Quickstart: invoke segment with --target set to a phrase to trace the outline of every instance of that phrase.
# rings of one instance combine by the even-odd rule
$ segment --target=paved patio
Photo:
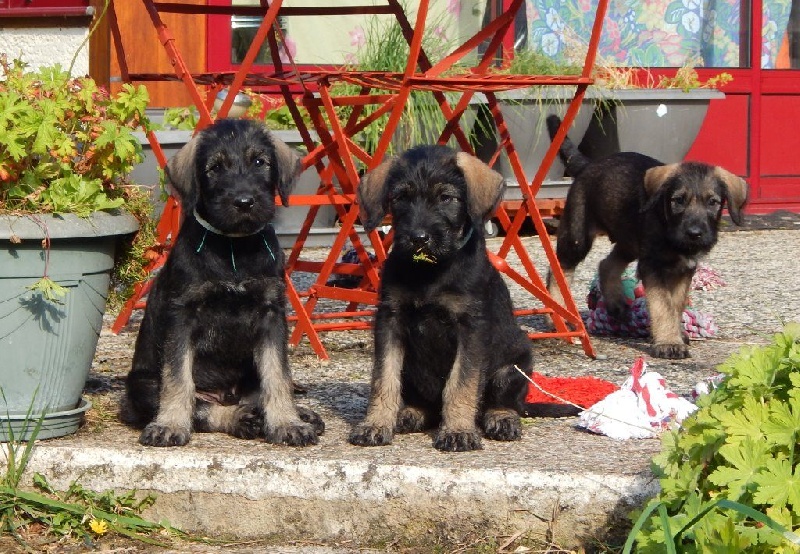
[[[606,544],[623,534],[628,512],[658,490],[649,470],[649,459],[660,449],[658,440],[617,441],[576,429],[576,419],[526,420],[524,440],[513,443],[484,442],[484,451],[448,454],[433,450],[429,434],[399,436],[390,447],[364,449],[347,444],[348,428],[362,416],[366,407],[372,345],[368,331],[327,333],[322,337],[333,359],[323,364],[303,342],[290,357],[295,380],[309,390],[297,400],[319,411],[328,426],[318,445],[302,449],[275,446],[217,435],[196,434],[186,448],[150,449],[137,445],[137,432],[118,424],[113,417],[130,360],[139,314],[120,335],[102,334],[86,395],[95,403],[85,426],[74,436],[40,442],[29,470],[44,473],[56,488],[65,488],[75,479],[87,488],[152,491],[159,497],[148,516],[162,518],[187,531],[283,544],[325,545],[349,549],[370,547],[393,551],[413,545],[422,553],[439,544],[447,552],[481,538],[522,536],[567,546]],[[677,361],[649,360],[651,370],[661,372],[676,393],[688,395],[696,382],[715,373],[715,366],[743,345],[764,343],[789,320],[800,321],[800,218],[789,214],[785,221],[754,218],[745,230],[724,232],[707,262],[726,281],[725,287],[692,293],[695,308],[711,314],[721,330],[716,338],[692,343],[693,359]],[[644,354],[644,340],[592,338],[600,357],[589,360],[580,347],[557,341],[535,341],[537,371],[550,375],[591,375],[621,384],[635,358]],[[608,241],[601,240],[577,273],[574,293],[581,309],[598,260],[608,251]],[[536,261],[542,255],[536,237],[525,239]],[[511,289],[518,307],[528,300],[521,291]],[[542,324],[535,317],[520,321],[531,328]]]

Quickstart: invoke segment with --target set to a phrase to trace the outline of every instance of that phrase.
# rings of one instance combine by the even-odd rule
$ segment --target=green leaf
[[[45,276],[26,288],[32,291],[37,292],[45,299],[50,302],[58,304],[63,304],[63,298],[67,295],[68,289],[60,285],[48,277]]]
[[[723,405],[712,406],[711,412],[717,419],[727,435],[726,443],[736,443],[741,439],[747,439],[758,440],[764,438],[764,432],[762,428],[768,417],[768,409],[765,404],[750,395],[744,399],[742,408],[738,410],[731,410]]]
[[[764,432],[768,441],[772,444],[778,446],[793,447],[800,436],[800,399],[795,397],[784,401],[774,401],[769,404],[769,415],[768,420],[761,426]]]
[[[754,482],[755,477],[764,467],[768,459],[766,451],[767,447],[764,442],[746,438],[740,443],[726,444],[721,447],[719,453],[731,466],[720,466],[708,476],[708,481],[720,487],[727,487],[730,491],[729,497],[735,499],[748,490]]]
[[[640,513],[629,534],[624,545],[622,553],[625,554],[629,554],[632,550],[640,531],[653,512],[664,505],[660,502],[651,500],[641,513]]]
[[[27,154],[25,137],[16,129],[12,128],[10,129],[0,129],[0,144],[2,144],[5,150],[4,154],[6,154],[11,157],[14,161],[18,161],[24,158]]]
[[[775,506],[781,508],[787,505],[800,511],[800,467],[793,467],[787,458],[773,458],[766,460],[764,470],[754,477],[756,488],[753,494],[753,501],[758,504]]]

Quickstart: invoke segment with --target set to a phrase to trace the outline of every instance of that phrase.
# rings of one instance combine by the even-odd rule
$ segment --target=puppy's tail
[[[570,417],[578,415],[583,410],[567,404],[543,403],[525,403],[521,412],[524,417],[549,418],[555,418]]]
[[[559,149],[559,155],[566,168],[568,174],[575,177],[589,164],[591,160],[581,152],[567,135]],[[557,115],[551,114],[546,119],[546,123],[551,141],[553,140],[561,124],[561,120]]]

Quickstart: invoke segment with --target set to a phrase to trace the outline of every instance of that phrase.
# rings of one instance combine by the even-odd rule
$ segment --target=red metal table
[[[508,75],[495,72],[494,61],[504,47],[509,51],[509,31],[524,0],[509,0],[504,11],[440,61],[432,64],[421,45],[431,0],[420,0],[413,25],[398,0],[386,0],[383,4],[321,7],[285,7],[282,0],[262,1],[260,6],[208,6],[141,0],[174,67],[174,74],[129,73],[112,0],[108,14],[124,82],[179,80],[184,83],[200,113],[198,131],[213,122],[211,107],[217,90],[228,86],[228,95],[215,117],[225,117],[237,92],[248,86],[282,95],[309,152],[303,159],[303,168],[314,166],[322,179],[315,195],[290,195],[290,205],[309,205],[309,212],[288,257],[286,275],[288,298],[293,311],[290,343],[296,346],[305,335],[319,357],[329,358],[318,333],[326,331],[368,328],[377,298],[379,271],[392,237],[373,232],[366,236],[375,258],[370,256],[357,228],[358,206],[354,198],[360,175],[355,160],[372,169],[382,161],[412,91],[431,91],[447,121],[438,142],[445,143],[453,136],[463,151],[474,152],[459,122],[475,93],[483,94],[500,138],[492,162],[505,151],[523,197],[512,217],[502,204],[496,215],[506,234],[498,250],[488,252],[495,266],[524,290],[541,306],[518,309],[518,315],[550,314],[556,328],[549,332],[530,333],[531,339],[554,338],[580,341],[586,354],[594,358],[594,351],[555,254],[541,212],[553,208],[552,202],[535,197],[579,108],[590,78],[608,0],[600,0],[581,76]],[[404,72],[369,72],[350,70],[300,70],[293,62],[283,63],[278,45],[284,40],[277,17],[384,14],[394,15],[411,49]],[[262,22],[238,71],[232,72],[193,74],[187,70],[177,44],[162,20],[161,13],[243,15],[263,16]],[[575,93],[541,166],[532,178],[526,177],[498,104],[497,93],[507,90],[556,85],[575,87]],[[304,246],[319,209],[322,205],[334,205],[341,226],[324,261],[303,259]],[[528,217],[532,222],[564,302],[554,300],[519,236],[520,229]],[[367,152],[353,139],[356,134],[382,115],[388,115],[388,123],[374,152]],[[158,234],[163,245],[176,237],[180,218],[178,202],[170,198],[159,223]],[[111,328],[117,333],[125,326],[133,310],[143,307],[150,280],[140,283]],[[265,41],[269,44],[275,71],[268,73],[252,72],[253,62]],[[470,71],[453,72],[454,66],[482,44],[489,44]],[[332,275],[350,275],[359,277],[361,285],[351,289],[329,285]],[[316,280],[305,290],[298,290],[291,277],[296,271],[316,274]],[[331,86],[343,82],[358,86],[360,93],[350,96],[335,96]],[[343,263],[338,257],[349,239],[359,262]],[[147,135],[161,167],[167,162],[154,133]],[[152,272],[162,265],[169,251],[166,247],[148,268]],[[305,108],[320,142],[315,142],[299,108]],[[336,107],[352,106],[351,116],[341,122]],[[318,309],[323,298],[341,304],[340,309]],[[523,268],[519,272],[507,262],[513,251]],[[366,105],[379,106],[367,116],[363,114]],[[445,95],[461,94],[456,102],[449,102]]]

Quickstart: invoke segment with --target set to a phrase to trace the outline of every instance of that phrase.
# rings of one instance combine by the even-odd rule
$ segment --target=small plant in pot
[[[131,238],[139,227],[150,228],[148,195],[128,182],[126,176],[141,157],[141,147],[131,131],[148,123],[144,115],[148,99],[146,89],[126,85],[113,97],[89,78],[73,78],[57,64],[30,72],[23,61],[0,55],[0,286],[0,349],[4,359],[0,369],[0,439],[27,437],[37,419],[43,421],[38,438],[60,436],[75,431],[89,403],[81,399],[101,327],[113,269],[133,282],[142,276],[135,259],[149,233]],[[119,237],[126,237],[128,263],[120,263]]]

